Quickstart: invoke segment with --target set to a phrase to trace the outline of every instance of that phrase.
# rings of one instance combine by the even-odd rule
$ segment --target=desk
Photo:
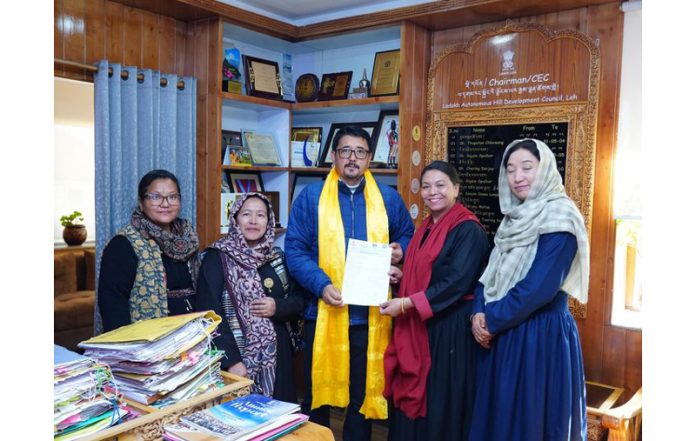
[[[308,421],[303,424],[296,430],[278,439],[280,440],[285,441],[327,441],[334,441],[335,439],[331,430],[324,426]]]

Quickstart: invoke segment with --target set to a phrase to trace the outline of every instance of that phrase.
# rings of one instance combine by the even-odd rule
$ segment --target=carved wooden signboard
[[[599,80],[599,50],[594,41],[579,32],[572,30],[554,32],[537,24],[520,24],[509,21],[503,26],[479,32],[469,42],[444,49],[432,62],[428,77],[428,118],[426,130],[426,163],[436,160],[446,160],[456,166],[462,180],[461,191],[463,201],[483,222],[492,238],[502,218],[499,207],[497,181],[503,151],[512,140],[531,137],[544,141],[554,151],[568,195],[575,201],[584,217],[590,235],[593,188],[595,139]],[[584,316],[583,309],[576,316]]]

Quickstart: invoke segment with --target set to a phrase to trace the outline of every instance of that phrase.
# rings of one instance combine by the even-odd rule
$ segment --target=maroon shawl
[[[393,336],[384,356],[385,378],[384,397],[393,397],[394,406],[400,409],[410,419],[426,416],[426,383],[431,364],[428,335],[426,322],[433,314],[425,294],[430,282],[433,264],[439,255],[449,232],[464,221],[471,220],[481,224],[475,215],[461,204],[457,203],[441,217],[437,223],[433,222],[432,216],[428,216],[415,233],[407,250],[399,292],[399,297],[408,297],[414,302],[415,308],[396,318]],[[428,228],[430,233],[423,247],[419,246]]]

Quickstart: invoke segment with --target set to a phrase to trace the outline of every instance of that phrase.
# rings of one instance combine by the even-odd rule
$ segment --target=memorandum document
[[[388,273],[390,268],[391,254],[391,249],[388,244],[381,244],[351,239],[349,241],[343,280],[342,295],[344,304],[376,306],[388,300],[389,278]]]

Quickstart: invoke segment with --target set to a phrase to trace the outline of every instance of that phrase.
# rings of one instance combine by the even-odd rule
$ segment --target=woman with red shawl
[[[439,441],[445,439],[467,440],[475,391],[475,368],[479,349],[472,335],[468,318],[471,312],[474,288],[485,266],[489,250],[489,243],[485,231],[474,214],[457,201],[459,193],[459,179],[456,169],[447,162],[435,161],[425,167],[421,175],[421,195],[430,213],[416,232],[407,251],[398,296],[381,305],[381,312],[396,318],[393,338],[385,353],[385,396],[392,398],[394,406],[389,425],[389,440],[419,440]]]

